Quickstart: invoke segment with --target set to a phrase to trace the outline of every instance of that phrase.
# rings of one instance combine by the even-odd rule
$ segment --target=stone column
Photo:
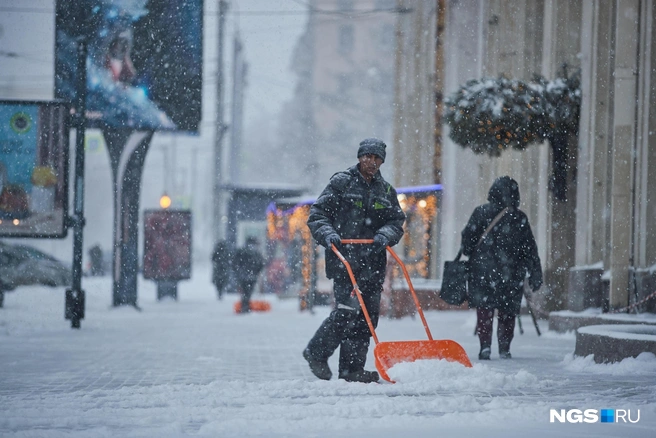
[[[634,253],[634,263],[636,267],[646,268],[656,264],[656,197],[656,173],[654,169],[656,162],[656,30],[654,26],[656,14],[656,0],[645,0],[641,2],[642,9],[640,15],[640,52],[637,100],[638,107],[637,122],[636,179],[636,204],[635,208],[636,222],[634,233],[636,247]]]
[[[609,107],[610,95],[609,44],[611,27],[609,21],[612,5],[604,1],[583,2],[582,21],[581,75],[582,97],[580,116],[579,143],[580,156],[577,177],[576,251],[575,260],[577,266],[588,265],[604,261],[606,236],[602,211],[608,203],[606,196],[609,136]]]
[[[576,206],[577,191],[576,186],[577,155],[578,151],[576,138],[571,135],[562,139],[567,144],[566,199],[557,199],[549,193],[550,213],[547,256],[543,263],[545,268],[545,283],[551,292],[546,306],[548,310],[558,310],[566,307],[567,296],[568,271],[574,264],[574,251]],[[581,47],[580,34],[570,30],[579,28],[582,20],[582,5],[578,2],[569,2],[562,0],[545,0],[544,7],[542,73],[549,80],[554,79],[562,70],[563,65],[566,64],[568,75],[579,67],[580,61],[577,57]],[[553,155],[553,144],[548,146]],[[549,167],[553,173],[553,163]]]
[[[442,259],[454,259],[461,244],[460,234],[473,210],[479,204],[486,200],[479,192],[482,178],[481,171],[484,162],[489,162],[489,158],[476,155],[470,150],[462,148],[445,135],[443,139],[443,181],[444,189],[441,202],[442,224],[440,240]],[[447,18],[445,42],[445,78],[444,91],[447,96],[456,90],[469,79],[480,79],[483,74],[483,58],[486,51],[486,42],[485,33],[487,26],[484,2],[450,2],[447,8]]]
[[[615,59],[614,71],[615,83],[614,83],[612,168],[610,226],[610,268],[611,272],[609,302],[611,308],[619,308],[628,305],[628,269],[631,263],[631,257],[633,213],[633,154],[635,146],[636,96],[637,91],[639,24],[640,0],[618,0],[615,16],[616,28],[614,47]]]

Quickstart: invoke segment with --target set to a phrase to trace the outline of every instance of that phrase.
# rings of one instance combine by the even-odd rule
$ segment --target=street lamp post
[[[87,89],[86,82],[87,73],[86,68],[86,63],[88,48],[88,42],[86,34],[78,37],[77,66],[76,101],[74,120],[76,131],[74,203],[74,215],[68,218],[68,225],[73,227],[74,231],[73,247],[72,288],[66,290],[65,309],[65,318],[71,320],[71,328],[80,329],[80,320],[84,318],[85,308],[85,292],[81,289],[83,238],[83,228],[85,224],[84,211],[84,169],[85,153],[84,149],[85,133],[85,127],[86,93]]]

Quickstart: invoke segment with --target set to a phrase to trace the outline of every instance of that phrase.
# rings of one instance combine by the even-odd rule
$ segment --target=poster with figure
[[[68,210],[68,164],[70,107],[66,102],[14,101],[0,101],[0,237],[51,237],[62,238],[66,236],[65,218]]]
[[[202,34],[203,0],[78,0],[74,1],[57,0],[56,8],[55,65],[55,97],[75,103],[78,38],[86,37],[88,42],[86,116],[88,128],[100,128],[107,126],[140,130],[165,130],[198,133],[201,116],[202,62]]]
[[[191,234],[192,218],[190,210],[145,210],[144,215],[144,240],[143,263],[143,278],[154,280],[178,280],[189,279],[191,275]]]

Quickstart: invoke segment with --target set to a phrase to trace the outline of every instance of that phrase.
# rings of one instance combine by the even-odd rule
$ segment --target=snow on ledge
[[[592,325],[578,328],[578,333],[583,334],[609,337],[616,339],[627,339],[641,341],[656,342],[656,326],[652,325],[630,324],[627,325],[615,324],[609,325]]]
[[[571,354],[566,355],[562,363],[565,369],[572,372],[578,372],[587,374],[606,375],[641,375],[652,376],[656,371],[656,355],[649,352],[644,352],[635,357],[628,357],[613,363],[596,363],[593,355],[582,357]]]
[[[603,261],[601,261],[594,264],[589,265],[585,265],[575,266],[570,268],[570,271],[587,270],[603,270]]]
[[[555,311],[549,313],[551,315],[570,318],[574,318],[578,317],[582,318],[597,317],[601,319],[616,321],[639,322],[643,322],[647,324],[656,324],[656,314],[650,313],[631,314],[623,313],[618,313],[614,314],[610,313],[602,313],[602,308],[588,308],[579,312],[567,310]]]

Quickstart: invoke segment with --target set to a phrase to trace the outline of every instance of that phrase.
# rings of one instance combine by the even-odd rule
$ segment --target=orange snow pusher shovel
[[[399,264],[402,269],[429,340],[379,342],[355,278],[349,263],[333,244],[331,249],[345,265],[354,287],[354,291],[359,302],[375,343],[374,354],[376,367],[381,377],[390,382],[394,383],[387,374],[387,370],[399,363],[427,359],[443,359],[454,362],[458,362],[467,367],[473,367],[463,347],[453,340],[434,340],[429,329],[419,301],[405,266],[390,246],[386,248],[389,253]],[[342,244],[373,244],[373,239],[342,239]]]
[[[267,312],[271,310],[271,305],[268,301],[262,300],[251,300],[249,309],[253,312]],[[236,301],[233,307],[235,313],[241,313],[241,301]]]

